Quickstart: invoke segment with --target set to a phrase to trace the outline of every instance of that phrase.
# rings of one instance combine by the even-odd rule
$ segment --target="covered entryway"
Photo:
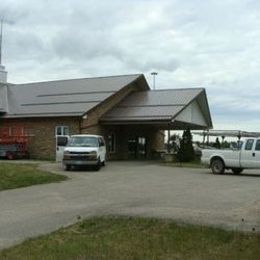
[[[152,159],[156,152],[164,148],[164,134],[166,130],[183,130],[188,128],[192,130],[208,129],[212,127],[212,123],[205,89],[176,89],[166,90],[146,91],[136,92],[130,95],[101,118],[100,122],[104,127],[105,136],[107,130],[114,133],[114,138],[116,140],[116,149],[110,156],[114,159]]]
[[[146,159],[147,157],[147,137],[143,136],[132,136],[128,138],[128,158],[131,159]]]

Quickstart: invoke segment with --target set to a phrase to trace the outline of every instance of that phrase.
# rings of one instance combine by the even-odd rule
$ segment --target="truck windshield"
[[[98,147],[98,139],[95,137],[81,137],[77,136],[79,137],[72,137],[69,141],[67,146],[72,147]]]

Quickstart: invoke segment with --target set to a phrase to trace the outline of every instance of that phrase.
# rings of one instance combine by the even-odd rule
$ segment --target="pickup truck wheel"
[[[233,168],[231,169],[234,174],[238,174],[242,173],[243,169],[241,168]]]
[[[214,175],[215,174],[223,174],[225,170],[225,166],[222,160],[220,159],[214,159],[211,164],[211,169]]]
[[[71,169],[71,165],[64,165],[64,170],[66,171],[70,171]]]

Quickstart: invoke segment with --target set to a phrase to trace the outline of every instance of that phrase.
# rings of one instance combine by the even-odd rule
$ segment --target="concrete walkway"
[[[40,185],[0,192],[0,248],[11,246],[27,238],[50,232],[78,221],[78,216],[85,217],[100,215],[125,215],[169,218],[185,222],[219,226],[229,229],[233,229],[260,232],[260,171],[248,171],[243,175],[237,176],[231,175],[212,175],[208,169],[198,169],[176,168],[161,166],[155,163],[135,162],[111,162],[98,172],[91,171],[63,172],[60,165],[53,163],[42,163],[40,168],[58,173],[67,174],[70,180],[59,183]]]

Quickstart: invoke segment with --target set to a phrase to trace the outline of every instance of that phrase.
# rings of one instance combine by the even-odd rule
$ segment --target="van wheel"
[[[98,171],[99,171],[101,167],[101,163],[100,158],[97,163],[97,165],[95,165],[95,170]]]
[[[242,173],[243,169],[241,168],[233,168],[231,169],[234,174],[238,174]]]
[[[212,163],[211,164],[211,169],[214,175],[215,174],[223,174],[225,170],[225,166],[222,160],[220,159],[213,159]]]

